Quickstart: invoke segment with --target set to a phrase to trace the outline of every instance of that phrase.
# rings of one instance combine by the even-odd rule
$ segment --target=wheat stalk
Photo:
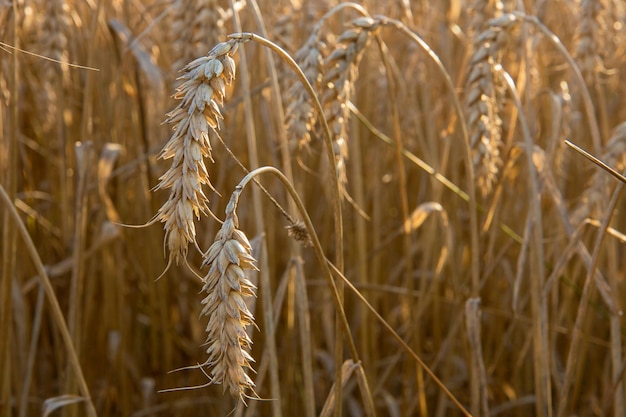
[[[220,110],[226,91],[226,85],[231,84],[235,76],[236,67],[232,55],[236,53],[238,43],[233,40],[217,44],[206,56],[197,59],[185,66],[181,77],[182,83],[176,91],[174,97],[180,101],[174,110],[168,113],[166,122],[173,125],[173,134],[160,153],[160,159],[173,159],[170,168],[160,177],[160,181],[155,190],[170,188],[170,196],[154,218],[164,223],[165,235],[165,244],[172,259],[177,263],[186,256],[189,243],[194,242],[196,234],[194,222],[194,215],[199,218],[200,213],[206,214],[209,210],[207,205],[208,200],[202,189],[203,184],[212,188],[204,161],[205,157],[212,160],[210,138],[218,135],[219,124],[222,117]]]
[[[572,214],[572,224],[576,225],[590,215],[601,215],[601,210],[610,194],[610,184],[616,182],[603,170],[597,169],[592,176],[586,189],[578,205]],[[626,168],[626,158],[623,157],[626,153],[626,121],[615,127],[600,159],[605,164],[619,172],[623,172]]]
[[[221,384],[234,397],[245,399],[247,390],[254,392],[254,383],[246,373],[246,368],[251,369],[250,362],[255,362],[247,351],[253,342],[246,331],[248,325],[254,324],[254,319],[245,302],[246,297],[255,296],[256,287],[246,277],[245,270],[256,270],[255,261],[251,253],[251,246],[245,234],[238,229],[238,219],[235,212],[241,188],[237,188],[233,194],[226,208],[226,216],[221,228],[218,232],[214,242],[204,256],[203,266],[210,268],[205,278],[202,291],[207,294],[202,302],[204,306],[201,315],[210,317],[206,328],[207,336],[206,346],[209,357],[202,365],[210,368],[209,374],[212,383]]]

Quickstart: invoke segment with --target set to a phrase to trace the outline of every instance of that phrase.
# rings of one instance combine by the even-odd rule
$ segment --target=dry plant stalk
[[[325,114],[333,136],[333,149],[339,184],[344,194],[347,181],[345,162],[348,155],[347,138],[347,123],[350,113],[347,103],[351,100],[354,92],[354,83],[358,75],[358,66],[371,35],[375,33],[382,23],[379,19],[368,17],[360,17],[351,22],[352,28],[346,30],[338,38],[334,49],[325,60],[326,72],[322,83],[325,88],[322,98],[325,108]]]
[[[610,195],[611,190],[615,180],[603,170],[596,168],[586,189],[577,207],[572,214],[572,224],[576,225],[590,215],[601,216],[602,210]],[[626,121],[615,127],[600,159],[607,165],[615,169],[619,172],[623,172],[626,168],[626,140]]]
[[[494,66],[500,62],[502,46],[506,35],[507,26],[512,24],[514,20],[500,18],[492,21],[500,24],[493,25],[478,36],[474,43],[474,52],[470,60],[466,88],[467,95],[465,104],[467,116],[467,122],[470,135],[470,143],[473,153],[473,162],[477,184],[484,197],[490,194],[496,181],[502,162],[500,155],[500,149],[502,145],[502,120],[500,116],[502,109],[501,100],[503,93],[503,84],[494,73]]]
[[[154,190],[171,188],[169,198],[159,210],[155,219],[165,223],[165,244],[169,252],[170,264],[172,259],[177,263],[186,257],[189,243],[194,242],[196,234],[193,215],[199,218],[200,213],[208,214],[208,200],[202,189],[203,184],[212,188],[204,161],[205,157],[212,160],[210,139],[218,135],[219,124],[222,117],[220,109],[226,93],[226,86],[231,84],[235,77],[236,64],[232,57],[237,51],[238,43],[234,40],[217,44],[206,56],[197,59],[185,66],[181,78],[183,82],[178,88],[174,97],[180,101],[177,107],[169,113],[166,122],[173,125],[173,134],[159,155],[160,159],[172,159],[172,164],[168,171],[160,177],[160,181]]]
[[[212,383],[223,384],[224,390],[228,389],[231,395],[242,400],[250,395],[245,393],[250,390],[254,395],[254,383],[246,373],[246,368],[251,369],[250,362],[255,362],[248,352],[252,341],[246,330],[248,325],[254,324],[254,319],[245,302],[245,298],[255,296],[256,287],[246,276],[245,270],[257,270],[251,251],[251,246],[245,234],[238,229],[238,219],[235,212],[241,188],[237,188],[233,194],[226,208],[226,217],[212,245],[204,256],[203,266],[208,266],[209,270],[204,279],[203,292],[208,293],[202,302],[204,306],[201,315],[210,317],[206,328],[207,336],[206,346],[209,357],[202,365],[210,368],[209,374]]]

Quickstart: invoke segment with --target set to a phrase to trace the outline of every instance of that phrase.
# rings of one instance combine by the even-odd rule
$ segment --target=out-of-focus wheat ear
[[[222,116],[219,108],[223,103],[227,85],[231,84],[235,77],[235,62],[232,56],[237,51],[237,41],[221,42],[211,50],[208,55],[197,59],[186,65],[181,76],[182,84],[178,87],[174,96],[180,102],[167,116],[166,122],[172,125],[174,131],[158,157],[162,159],[172,159],[171,167],[160,177],[160,181],[155,190],[170,189],[170,197],[158,211],[156,219],[164,223],[165,235],[165,242],[170,258],[177,263],[186,256],[189,243],[194,242],[196,234],[194,222],[194,215],[199,219],[200,213],[207,214],[209,210],[207,205],[208,200],[201,186],[207,185],[212,189],[204,159],[208,158],[212,160],[210,139],[218,135],[219,125]]]
[[[358,66],[370,38],[381,26],[381,20],[369,17],[360,17],[351,22],[351,28],[343,32],[338,38],[333,50],[326,59],[325,64],[326,71],[322,83],[324,90],[322,97],[325,110],[325,114],[333,136],[333,148],[339,181],[342,192],[345,196],[345,186],[347,181],[345,163],[348,156],[347,149],[347,142],[348,138],[347,127],[350,111],[347,105],[354,93],[354,83],[358,76]]]
[[[475,36],[487,29],[487,22],[494,17],[499,17],[503,10],[503,4],[501,0],[473,0],[468,8],[470,16],[469,29],[469,33]]]
[[[493,26],[481,33],[474,41],[474,50],[468,66],[468,74],[465,84],[466,95],[465,106],[474,166],[477,185],[484,197],[490,194],[497,179],[502,162],[500,151],[502,144],[502,120],[500,114],[502,110],[502,83],[494,74],[494,66],[499,63],[506,32],[506,26],[512,24],[514,20],[504,20],[501,25]]]
[[[295,80],[289,89],[290,102],[286,110],[286,123],[290,141],[297,143],[299,147],[308,146],[311,139],[311,132],[315,123],[315,114],[311,100],[307,92],[298,80]],[[305,43],[296,53],[295,58],[303,73],[314,88],[318,91],[321,84],[324,61],[324,54],[326,46],[321,37],[321,25],[317,25],[314,30]]]
[[[615,183],[615,179],[605,171],[599,168],[594,166],[594,172],[587,187],[584,192],[578,205],[572,214],[572,224],[577,225],[586,218],[590,216],[602,216],[604,206],[609,200],[612,187],[610,186]],[[615,127],[600,159],[602,162],[620,172],[626,171],[626,122],[623,122]]]
[[[579,67],[587,85],[593,84],[596,73],[602,66],[602,60],[599,54],[599,32],[600,28],[599,15],[602,8],[601,0],[581,0],[580,5],[581,14],[577,28],[577,33],[576,56]]]
[[[202,302],[204,306],[200,315],[210,317],[206,329],[208,358],[201,366],[209,368],[209,376],[213,384],[223,384],[224,391],[228,390],[233,397],[243,400],[251,395],[255,396],[254,383],[247,373],[247,369],[252,369],[251,364],[254,360],[248,352],[253,342],[246,331],[247,326],[254,325],[254,319],[245,302],[245,298],[255,296],[256,287],[246,276],[246,270],[256,270],[256,261],[253,257],[250,243],[244,233],[238,229],[238,220],[235,212],[240,190],[235,190],[226,209],[226,216],[221,228],[218,232],[214,242],[204,255],[203,266],[210,268],[204,279],[203,291],[206,295]]]
[[[224,23],[224,11],[219,5],[217,0],[179,0],[173,10],[170,36],[172,47],[172,69],[173,75],[188,62],[194,58],[206,54],[210,45],[214,45],[225,38]]]
[[[36,34],[37,52],[58,62],[48,62],[42,61],[38,67],[41,72],[41,87],[36,90],[38,94],[37,100],[38,108],[38,115],[45,131],[49,131],[54,128],[59,110],[61,89],[63,85],[62,78],[62,72],[65,68],[60,63],[67,63],[68,56],[69,11],[65,0],[49,0],[40,6],[43,17],[38,24],[40,31]]]

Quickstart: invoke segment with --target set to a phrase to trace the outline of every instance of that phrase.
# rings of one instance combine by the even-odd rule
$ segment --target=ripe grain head
[[[165,243],[173,260],[177,263],[186,256],[189,243],[194,242],[196,234],[193,215],[197,217],[208,212],[208,200],[202,188],[204,184],[212,188],[204,158],[212,159],[210,139],[217,135],[222,117],[220,109],[226,93],[226,85],[231,84],[235,76],[235,62],[231,56],[237,51],[237,42],[229,41],[217,45],[208,55],[197,59],[185,66],[181,78],[182,82],[174,97],[180,101],[174,110],[169,113],[166,122],[173,125],[173,134],[160,153],[161,159],[172,159],[172,164],[168,171],[160,177],[160,182],[154,189],[170,189],[170,197],[159,210],[156,218],[165,224]]]

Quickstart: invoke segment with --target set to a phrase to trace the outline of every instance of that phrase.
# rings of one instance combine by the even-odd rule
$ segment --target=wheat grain
[[[168,171],[160,177],[160,181],[154,190],[171,188],[169,198],[159,210],[156,219],[165,223],[165,243],[173,260],[177,263],[186,256],[189,243],[195,242],[195,233],[194,216],[208,213],[207,198],[202,189],[203,184],[212,188],[204,161],[205,157],[212,160],[210,138],[218,135],[219,124],[222,117],[220,110],[225,94],[226,85],[231,84],[235,76],[235,62],[231,56],[237,51],[237,43],[233,41],[220,43],[211,50],[208,55],[197,59],[185,66],[181,84],[174,97],[181,102],[168,115],[166,122],[173,125],[173,134],[160,153],[160,159],[172,159],[172,164]]]
[[[255,261],[251,253],[251,246],[245,234],[238,229],[238,219],[235,213],[239,191],[235,190],[227,207],[225,220],[217,234],[214,242],[204,256],[203,266],[208,266],[209,270],[204,279],[203,291],[207,294],[202,302],[204,306],[201,315],[210,317],[206,328],[207,336],[207,352],[209,356],[203,365],[210,368],[209,375],[213,384],[223,384],[224,390],[228,390],[233,397],[244,399],[248,390],[253,392],[254,382],[246,373],[246,368],[251,369],[250,363],[254,361],[248,352],[252,341],[246,330],[247,326],[254,324],[254,319],[245,302],[246,297],[255,296],[256,287],[247,279],[245,270],[256,270]]]

